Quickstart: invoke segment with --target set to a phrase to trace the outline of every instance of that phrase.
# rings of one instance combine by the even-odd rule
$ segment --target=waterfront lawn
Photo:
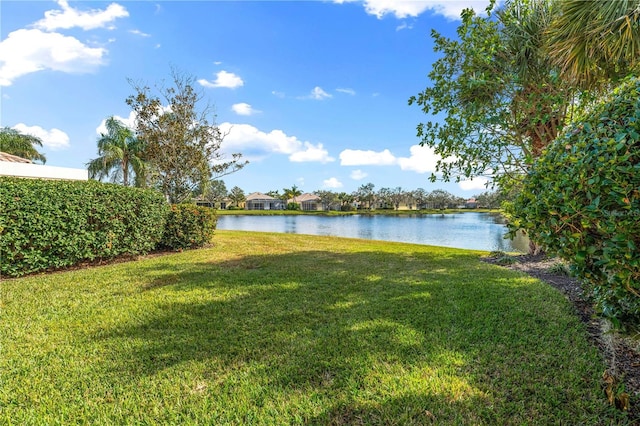
[[[608,424],[615,414],[607,406],[600,382],[605,366],[596,349],[587,342],[585,330],[562,295],[536,279],[481,262],[477,252],[395,243],[285,234],[218,231],[211,248],[149,258],[138,261],[3,281],[1,290],[0,423],[7,424],[425,424]]]

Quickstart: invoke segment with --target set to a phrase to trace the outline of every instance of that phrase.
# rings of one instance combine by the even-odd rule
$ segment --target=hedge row
[[[86,261],[107,260],[120,256],[145,254],[158,248],[180,249],[202,245],[211,237],[215,223],[210,212],[200,212],[205,209],[192,207],[186,213],[176,216],[161,194],[155,190],[123,187],[119,185],[96,182],[57,181],[0,177],[0,276],[18,276],[30,273],[67,267]]]
[[[619,86],[612,95],[565,131],[536,163],[524,182],[523,190],[514,203],[514,219],[510,226],[513,230],[521,228],[528,230],[532,238],[552,252],[571,262],[575,274],[587,284],[589,291],[601,313],[619,326],[640,326],[640,78],[631,78]]]

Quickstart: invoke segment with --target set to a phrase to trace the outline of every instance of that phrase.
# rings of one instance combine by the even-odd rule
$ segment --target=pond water
[[[241,215],[219,215],[217,229],[272,232],[333,236],[413,243],[458,248],[490,251],[494,250],[526,252],[529,246],[526,237],[520,236],[513,240],[505,239],[506,227],[501,215],[488,213],[466,212],[451,214],[414,215],[356,215],[334,216],[308,215],[283,215],[263,216]]]

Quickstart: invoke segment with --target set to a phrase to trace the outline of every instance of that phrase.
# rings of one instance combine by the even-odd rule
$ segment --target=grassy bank
[[[400,424],[606,424],[613,414],[607,406],[599,382],[605,366],[563,296],[538,280],[480,262],[479,253],[406,244],[295,235],[218,231],[212,248],[93,268],[4,281],[2,285],[2,332],[0,336],[0,423],[9,424]]]

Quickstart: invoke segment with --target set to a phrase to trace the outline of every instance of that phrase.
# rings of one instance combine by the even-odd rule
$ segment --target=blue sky
[[[483,12],[489,0],[241,1],[4,1],[0,2],[0,124],[41,137],[48,165],[80,168],[97,155],[96,142],[105,118],[114,115],[129,123],[133,118],[124,100],[135,91],[127,79],[152,85],[169,79],[172,66],[198,80],[196,85],[214,109],[218,125],[228,133],[222,146],[226,153],[240,152],[251,162],[241,171],[223,178],[228,189],[237,185],[246,192],[280,190],[295,185],[303,191],[327,190],[350,193],[369,182],[376,188],[443,189],[465,197],[485,191],[483,179],[459,183],[429,182],[436,160],[430,149],[418,145],[416,125],[429,119],[417,106],[408,106],[407,100],[430,84],[427,75],[435,58],[430,33],[432,29],[454,37],[460,11],[467,6]]]

